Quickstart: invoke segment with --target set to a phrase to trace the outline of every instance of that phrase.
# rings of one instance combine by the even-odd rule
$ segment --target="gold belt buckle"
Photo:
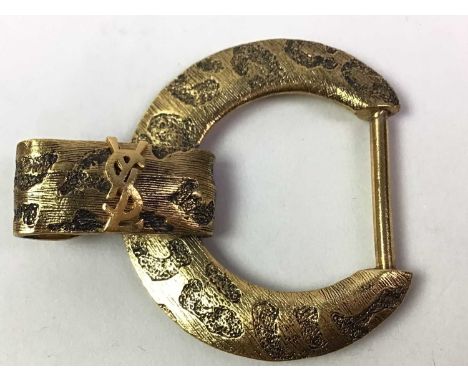
[[[173,81],[156,97],[137,127],[133,143],[119,145],[113,137],[104,142],[36,140],[22,142],[18,145],[15,184],[15,212],[14,233],[20,236],[58,239],[86,233],[122,232],[130,259],[146,289],[167,315],[186,331],[202,341],[219,349],[247,357],[268,360],[289,360],[325,354],[339,349],[363,337],[390,315],[401,303],[411,283],[411,274],[395,268],[393,252],[387,144],[387,118],[399,110],[399,101],[394,91],[380,75],[360,61],[344,52],[318,43],[298,40],[275,39],[245,44],[219,52],[196,63]],[[306,292],[278,292],[249,283],[222,266],[202,243],[200,237],[211,235],[214,206],[213,155],[197,148],[210,128],[228,112],[245,103],[267,95],[286,92],[303,92],[329,98],[345,106],[370,124],[375,255],[376,268],[361,270],[331,286]]]

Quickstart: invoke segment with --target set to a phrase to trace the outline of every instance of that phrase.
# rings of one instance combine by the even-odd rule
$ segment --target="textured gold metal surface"
[[[380,323],[398,307],[410,286],[411,274],[393,268],[393,255],[391,251],[391,230],[385,118],[399,110],[398,98],[384,79],[360,61],[342,51],[313,42],[280,39],[256,42],[231,48],[215,54],[193,65],[161,91],[139,123],[134,138],[147,140],[158,148],[161,158],[177,147],[189,148],[198,146],[212,125],[231,110],[259,97],[286,92],[304,92],[329,98],[351,109],[358,117],[371,121],[372,136],[371,147],[373,165],[374,217],[377,269],[361,270],[332,286],[307,292],[280,292],[266,289],[243,280],[219,264],[203,245],[200,239],[193,237],[180,238],[175,235],[123,235],[131,261],[143,283],[153,298],[170,318],[195,337],[222,350],[244,356],[267,360],[287,360],[324,354],[341,348],[364,336]]]
[[[17,171],[15,177],[15,216],[14,231],[17,235],[44,238],[64,238],[78,234],[131,229],[137,232],[124,233],[124,241],[133,266],[152,297],[171,319],[193,336],[219,349],[243,356],[267,360],[288,360],[324,354],[342,348],[369,333],[400,305],[410,285],[411,274],[394,268],[392,240],[387,140],[387,118],[400,109],[396,94],[382,77],[357,59],[339,50],[317,43],[295,40],[269,40],[242,45],[219,52],[193,65],[161,91],[140,122],[134,136],[134,142],[145,140],[153,146],[145,151],[143,143],[121,144],[109,139],[110,147],[104,142],[37,140],[21,142],[17,150]],[[285,92],[303,92],[329,98],[351,109],[357,116],[370,122],[376,268],[359,271],[333,285],[313,291],[289,292],[273,291],[245,281],[218,263],[197,237],[211,234],[214,204],[214,187],[212,177],[213,155],[196,149],[214,123],[231,110],[257,98]]]
[[[212,177],[213,155],[203,150],[191,149],[184,152],[176,151],[161,159],[155,156],[150,146],[143,151],[147,142],[120,144],[113,148],[104,142],[49,140],[27,140],[19,143],[17,149],[17,165],[15,177],[15,208],[14,233],[19,236],[49,239],[61,239],[83,234],[100,233],[107,231],[123,231],[135,233],[163,233],[170,232],[176,235],[208,236],[212,234],[213,222],[215,189]],[[122,198],[122,190],[131,185],[134,202],[127,204]],[[133,165],[134,160],[145,163],[144,168],[137,170]],[[122,212],[126,218],[126,225],[121,225]],[[140,199],[139,205],[134,205],[135,199]],[[109,211],[114,220],[109,219]],[[142,153],[135,155],[137,149]],[[116,205],[121,207],[115,212]],[[126,164],[125,156],[130,160]]]

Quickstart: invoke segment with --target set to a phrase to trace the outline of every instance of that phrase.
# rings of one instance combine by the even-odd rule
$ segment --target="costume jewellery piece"
[[[399,110],[399,101],[394,91],[380,75],[358,60],[342,51],[321,44],[306,41],[277,39],[249,43],[219,52],[196,63],[170,83],[155,99],[138,125],[132,143],[118,143],[114,137],[102,142],[31,140],[18,143],[15,182],[15,208],[14,233],[19,236],[43,239],[61,239],[83,234],[122,232],[126,248],[134,268],[151,296],[170,318],[186,331],[202,341],[224,351],[248,357],[266,360],[289,360],[325,354],[339,349],[363,337],[390,315],[401,303],[411,283],[411,273],[395,269],[392,240],[387,144],[387,118]],[[197,148],[210,128],[229,111],[257,98],[286,92],[301,92],[326,97],[345,106],[370,125],[376,268],[361,270],[331,286],[306,292],[278,292],[249,283],[222,266],[204,246],[200,237],[212,235],[214,210],[213,155]]]

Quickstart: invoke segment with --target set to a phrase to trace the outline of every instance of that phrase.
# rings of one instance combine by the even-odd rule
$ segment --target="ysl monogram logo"
[[[140,194],[134,186],[134,183],[140,170],[144,168],[145,159],[142,154],[147,146],[147,142],[143,141],[138,142],[137,146],[134,150],[128,149],[121,149],[115,137],[108,137],[107,142],[110,146],[113,152],[106,162],[105,167],[105,173],[112,186],[106,197],[107,200],[120,196],[115,208],[112,208],[105,202],[102,207],[110,216],[104,228],[105,231],[113,231],[115,232],[133,228],[130,226],[121,223],[138,217],[142,210],[143,202]],[[143,220],[140,220],[134,224],[140,229],[143,227]]]

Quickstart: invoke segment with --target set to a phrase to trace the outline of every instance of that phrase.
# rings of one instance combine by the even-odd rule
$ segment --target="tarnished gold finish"
[[[104,231],[123,232],[124,230],[129,231],[135,231],[134,227],[127,225],[122,225],[122,222],[132,220],[139,217],[143,207],[143,201],[140,194],[134,185],[140,169],[144,169],[145,159],[142,154],[148,144],[146,141],[139,141],[135,150],[121,149],[115,137],[108,137],[107,140],[112,149],[112,153],[106,162],[105,167],[105,173],[111,185],[110,189],[106,197],[107,200],[112,199],[118,195],[119,199],[115,208],[110,207],[107,203],[103,203],[103,210],[110,215],[104,227]],[[138,231],[142,229],[144,224],[144,220],[140,219],[134,223]]]
[[[398,307],[410,285],[411,274],[393,268],[386,141],[386,118],[399,110],[398,98],[382,77],[357,59],[339,50],[317,43],[295,40],[269,40],[242,45],[222,51],[200,61],[188,69],[161,91],[140,122],[134,139],[145,139],[167,154],[172,146],[196,147],[214,123],[231,110],[259,97],[288,92],[304,92],[329,98],[351,109],[359,117],[371,122],[372,183],[374,192],[376,268],[360,271],[332,286],[305,292],[282,292],[266,289],[243,280],[218,263],[197,237],[183,238],[171,235],[123,235],[130,258],[141,280],[155,301],[178,325],[197,338],[222,350],[244,356],[267,360],[287,360],[324,354],[341,348],[364,336],[380,323]],[[313,209],[313,200],[308,200],[304,207]],[[265,240],[265,251],[269,244]]]
[[[44,239],[64,239],[77,235],[117,231],[137,233],[172,233],[176,235],[208,236],[212,234],[213,224],[215,189],[212,177],[213,155],[206,151],[195,149],[174,152],[162,158],[157,158],[153,152],[159,152],[145,142],[118,144],[114,138],[107,142],[48,140],[31,140],[20,142],[17,148],[17,165],[15,177],[15,208],[14,231],[15,235]]]
[[[320,355],[342,348],[369,333],[400,305],[410,285],[411,274],[394,268],[392,246],[386,118],[399,110],[399,101],[394,91],[380,75],[347,53],[318,43],[281,39],[256,42],[227,49],[197,62],[164,88],[151,105],[136,129],[134,142],[146,140],[153,148],[144,151],[142,144],[119,144],[110,139],[114,154],[103,142],[27,141],[18,145],[15,185],[15,233],[25,236],[51,237],[91,232],[103,232],[106,228],[123,231],[123,225],[138,228],[139,219],[144,219],[143,227],[138,232],[124,233],[124,241],[133,266],[151,296],[171,319],[193,336],[221,350],[248,357],[266,360],[287,360]],[[352,110],[357,116],[370,122],[376,267],[359,271],[333,285],[312,291],[289,292],[273,291],[245,281],[221,265],[205,247],[199,237],[211,233],[214,191],[211,168],[213,156],[196,148],[214,123],[235,108],[260,97],[287,92],[303,92],[329,98]],[[95,220],[88,213],[76,219],[77,210],[91,210]],[[141,213],[134,215],[132,208],[140,209],[139,194],[143,205]],[[306,200],[303,207],[313,209],[313,200]],[[141,216],[149,206],[153,217]],[[148,220],[155,225],[148,233]]]

